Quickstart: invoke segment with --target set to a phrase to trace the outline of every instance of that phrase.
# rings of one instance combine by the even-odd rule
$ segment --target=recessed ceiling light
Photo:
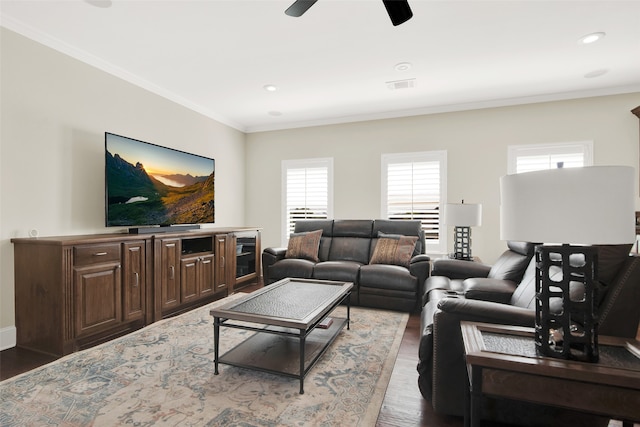
[[[85,0],[85,2],[93,6],[101,8],[110,8],[112,5],[112,0]]]
[[[278,111],[269,111],[268,114],[272,116],[277,117],[282,116],[282,112]]]
[[[581,44],[590,44],[595,42],[603,38],[606,34],[607,33],[601,32],[596,32],[583,36],[577,41]]]
[[[395,70],[400,72],[405,71],[406,71],[412,68],[412,64],[408,62],[403,62],[399,63],[394,66]]]
[[[609,71],[606,69],[598,69],[585,74],[584,77],[587,78],[593,78],[601,76],[607,73]]]
[[[270,84],[263,86],[264,90],[265,90],[269,92],[275,92],[277,89],[278,88],[274,85]]]

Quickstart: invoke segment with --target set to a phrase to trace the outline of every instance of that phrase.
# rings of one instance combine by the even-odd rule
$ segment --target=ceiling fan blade
[[[396,26],[401,24],[409,20],[413,15],[412,11],[408,3],[408,0],[383,0],[383,2],[391,20],[393,25]]]
[[[291,16],[295,17],[299,17],[303,15],[312,5],[316,3],[317,0],[296,0],[293,4],[286,9],[285,14]]]

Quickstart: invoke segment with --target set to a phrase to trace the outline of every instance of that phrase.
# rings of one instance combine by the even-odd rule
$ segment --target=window
[[[593,141],[586,141],[584,142],[549,144],[521,145],[508,147],[508,174],[520,173],[555,168],[561,163],[563,167],[574,167],[591,166],[593,163]]]
[[[282,162],[283,225],[283,234],[282,238],[283,246],[287,244],[289,236],[294,230],[295,222],[300,219],[325,219],[333,217],[333,158],[321,158],[319,159],[287,160]]]
[[[427,251],[444,253],[446,249],[446,227],[440,228],[440,215],[446,202],[446,151],[391,154],[383,154],[382,159],[382,218],[393,219],[419,219],[422,223],[422,227],[425,232]]]

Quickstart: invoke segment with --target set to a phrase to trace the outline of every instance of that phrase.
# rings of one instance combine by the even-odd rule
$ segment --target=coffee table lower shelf
[[[300,394],[304,393],[303,382],[306,375],[335,340],[344,327],[348,324],[348,319],[332,317],[333,321],[331,325],[325,329],[317,327],[308,331],[274,326],[269,326],[258,328],[241,324],[231,323],[227,320],[221,321],[220,326],[256,331],[257,333],[220,356],[217,362],[223,364],[300,379]]]

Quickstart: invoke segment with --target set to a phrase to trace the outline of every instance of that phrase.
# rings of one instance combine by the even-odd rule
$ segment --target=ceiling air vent
[[[391,90],[395,90],[406,89],[414,88],[416,84],[415,78],[411,79],[409,79],[392,81],[386,82],[387,87]]]

